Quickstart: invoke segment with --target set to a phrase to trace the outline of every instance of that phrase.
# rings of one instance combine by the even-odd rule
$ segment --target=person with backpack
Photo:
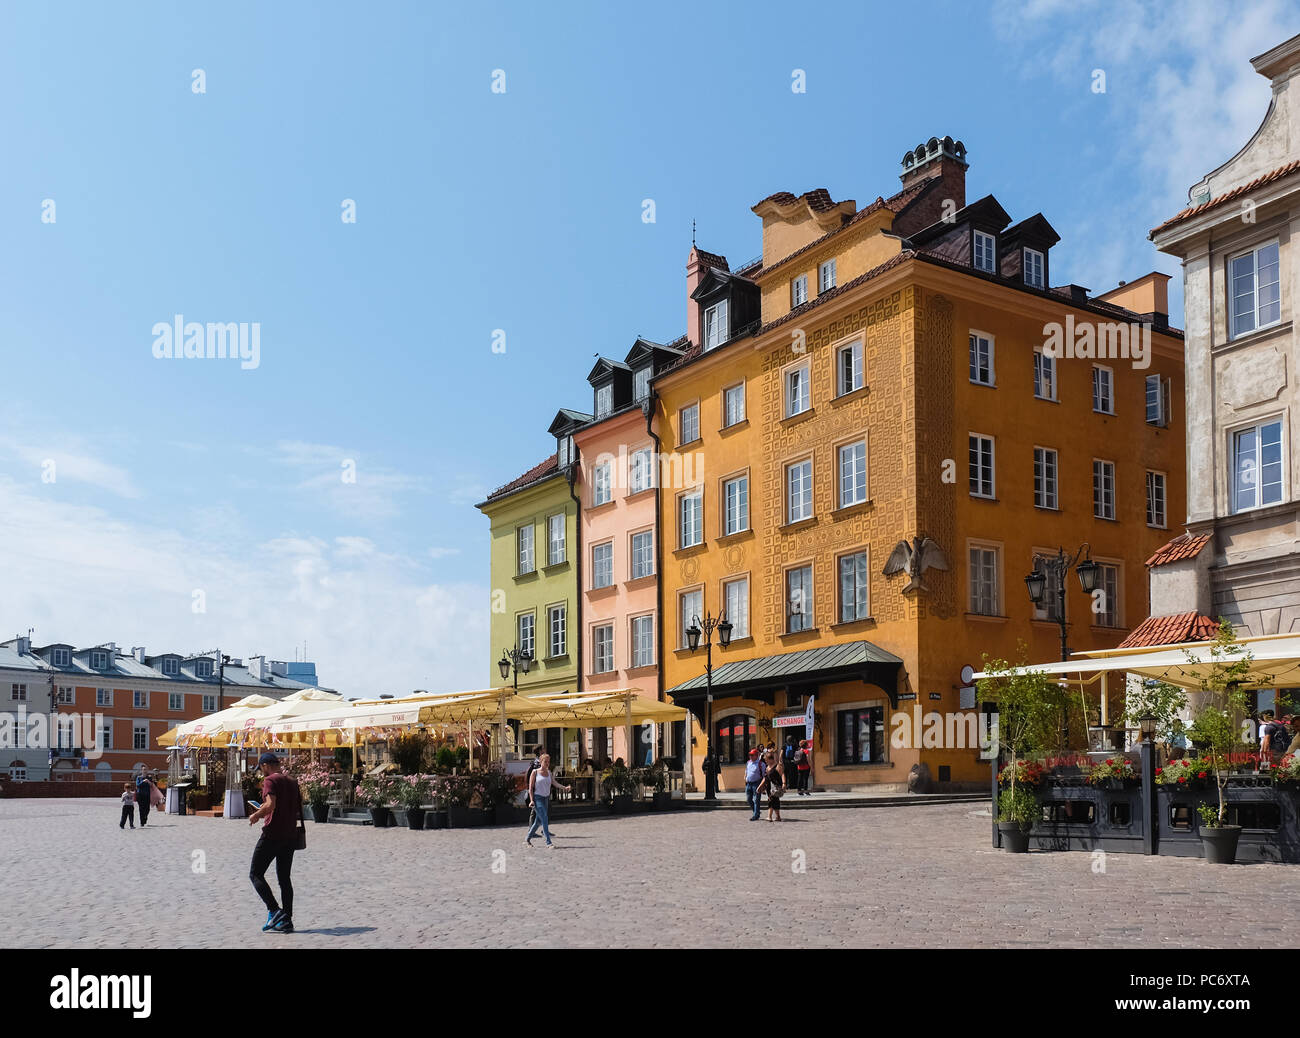
[[[1261,716],[1260,733],[1260,753],[1261,761],[1277,760],[1285,750],[1289,742],[1289,734],[1284,724],[1276,719],[1273,711],[1264,711]]]
[[[249,817],[250,826],[264,818],[262,833],[254,849],[249,875],[255,889],[269,911],[262,932],[292,933],[294,929],[292,918],[294,894],[291,879],[294,852],[305,844],[305,825],[300,837],[298,830],[302,824],[302,797],[298,782],[282,772],[280,758],[268,750],[259,757],[258,765],[265,777],[262,785],[263,801]],[[265,878],[265,873],[274,860],[282,900],[279,905]]]
[[[798,795],[810,795],[808,788],[811,768],[811,753],[812,749],[811,742],[805,739],[801,740],[794,756],[797,778],[797,789]]]

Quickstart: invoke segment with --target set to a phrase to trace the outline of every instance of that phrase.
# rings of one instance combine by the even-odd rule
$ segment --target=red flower
[[[1156,768],[1155,770],[1155,774],[1160,776],[1163,772],[1163,768]]]
[[[1183,777],[1179,777],[1178,780],[1179,783],[1185,783],[1187,780],[1185,776]]]
[[[1198,774],[1198,778],[1203,779],[1207,777],[1207,773],[1204,771],[1200,771]]]

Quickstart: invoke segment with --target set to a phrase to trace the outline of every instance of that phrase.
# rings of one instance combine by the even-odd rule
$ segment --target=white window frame
[[[1168,482],[1166,472],[1154,470],[1146,470],[1146,524],[1150,527],[1158,529],[1167,529]]]
[[[1163,428],[1168,427],[1170,419],[1170,379],[1159,374],[1149,374],[1144,378],[1145,424]],[[1154,396],[1154,418],[1153,415],[1153,385],[1155,389]]]
[[[168,676],[178,676],[180,672],[180,660],[174,657],[166,658],[161,661],[161,673]]]
[[[615,671],[614,625],[611,621],[592,625],[592,674],[607,674]],[[607,658],[602,658],[602,646],[607,652]]]
[[[724,297],[714,304],[706,308],[704,318],[704,350],[707,351],[725,343],[729,338],[729,300]]]
[[[203,678],[210,678],[213,674],[213,661],[210,659],[200,659],[195,661],[195,671],[196,677]]]
[[[1036,507],[1051,510],[1059,510],[1059,453],[1056,449],[1035,445],[1033,449],[1033,465],[1034,503]]]
[[[996,440],[993,436],[972,431],[968,433],[968,489],[971,497],[988,500],[995,500],[997,495],[996,480]],[[984,461],[985,453],[982,446],[985,440],[988,444],[988,491],[984,489],[985,484]],[[974,452],[978,463],[972,472],[971,457]],[[975,477],[976,488],[970,489],[972,473]],[[977,450],[972,451],[972,441],[980,441]]]
[[[786,620],[784,633],[793,634],[811,630],[815,625],[814,609],[815,599],[813,564],[809,561],[786,568],[783,575]],[[799,625],[795,625],[795,617],[804,617]],[[797,589],[793,579],[797,573],[799,576]],[[796,598],[799,608],[796,610]]]
[[[549,566],[559,565],[567,561],[567,516],[565,512],[551,514],[546,519],[547,539],[547,558]],[[559,537],[556,538],[557,524]]]
[[[1058,590],[1061,580],[1068,580],[1068,574],[1058,569],[1045,568],[1043,572],[1044,580],[1044,592],[1040,603],[1034,603],[1032,609],[1033,620],[1056,623],[1061,619],[1056,615],[1060,600]],[[1037,547],[1031,550],[1033,556],[1046,558],[1055,556],[1055,551],[1045,548]],[[1066,618],[1068,622],[1068,593],[1066,599]]]
[[[808,294],[807,275],[803,274],[796,277],[791,280],[791,307],[792,309],[807,302]]]
[[[592,467],[592,508],[607,504],[612,500],[612,474],[610,461]]]
[[[631,580],[654,576],[655,572],[654,543],[654,529],[634,531],[630,535],[629,549]],[[641,552],[638,546],[638,540],[648,537],[648,550]],[[644,555],[644,566],[640,565],[639,555]]]
[[[1057,367],[1056,358],[1048,354],[1040,347],[1036,347],[1033,352],[1034,362],[1034,392],[1035,398],[1055,402],[1058,398]],[[1045,382],[1050,392],[1046,394],[1041,391]]]
[[[733,625],[732,639],[750,637],[750,613],[749,604],[750,588],[749,574],[740,576],[725,579],[722,583],[722,606],[727,619]],[[739,610],[733,610],[731,606],[733,589],[743,586],[743,593],[739,597],[741,605]]]
[[[58,686],[56,696],[56,703],[62,705],[75,705],[75,690],[73,686]]]
[[[149,727],[148,722],[133,722],[132,729],[132,749],[136,751],[145,750],[149,748],[148,744],[149,736]]]
[[[723,389],[723,428],[730,428],[746,420],[746,385],[743,381]],[[738,408],[733,408],[732,403],[737,398],[739,402]]]
[[[554,604],[546,607],[548,646],[548,658],[553,659],[567,655],[567,604]]]
[[[535,525],[532,521],[516,527],[516,553],[517,575],[522,576],[536,572],[535,533]]]
[[[995,337],[991,334],[975,329],[969,330],[968,381],[975,385],[996,387],[995,362]],[[978,377],[986,373],[986,378]]]
[[[11,701],[24,702],[28,701],[27,683],[11,683],[11,688],[10,697]]]
[[[1228,302],[1229,339],[1236,339],[1280,324],[1282,320],[1281,293],[1280,239],[1273,239],[1229,256],[1227,261],[1226,280],[1226,291]],[[1264,323],[1260,321],[1259,253],[1270,248],[1277,250],[1278,256],[1278,316]],[[1234,267],[1237,261],[1247,257],[1251,257],[1250,287],[1252,327],[1238,332],[1236,327],[1238,314]]]
[[[749,528],[749,482],[747,472],[723,480],[722,487],[723,526],[724,535],[731,535],[746,532]],[[734,515],[732,505],[732,487],[739,487]]]
[[[203,693],[201,703],[201,710],[204,715],[216,712],[218,696],[215,694]]]
[[[791,418],[804,413],[811,409],[811,388],[810,365],[805,361],[785,368],[782,373],[784,406],[783,410],[784,418]],[[798,376],[798,381],[794,388],[799,392],[792,392],[792,378]]]
[[[679,549],[691,548],[702,544],[704,539],[703,492],[700,487],[677,496],[677,520]],[[694,502],[690,510],[692,520],[689,531],[686,523],[688,502]],[[688,534],[694,534],[694,538],[688,541]]]
[[[109,688],[96,688],[96,707],[113,707],[113,690]]]
[[[814,485],[813,460],[810,456],[785,464],[784,471],[785,508],[787,525],[807,520],[814,515]],[[801,470],[796,486],[795,469]],[[806,467],[806,477],[802,471]]]
[[[979,230],[973,230],[971,259],[974,269],[989,273],[997,273],[998,266],[997,259],[997,244],[995,235]],[[988,264],[981,260],[982,255]]]
[[[869,549],[864,547],[858,550],[847,552],[836,557],[837,596],[838,600],[838,618],[840,623],[851,623],[870,618],[870,570]],[[845,577],[845,563],[851,563],[853,567],[853,616],[846,616]],[[864,580],[857,579],[864,573]],[[857,563],[860,558],[863,564]]]
[[[1045,257],[1043,251],[1025,247],[1023,253],[1024,282],[1031,287],[1045,288]],[[1032,257],[1036,262],[1031,262]]]
[[[699,402],[684,405],[679,412],[679,442],[683,445],[695,442],[701,438]],[[692,434],[688,440],[687,436],[688,430]],[[691,421],[688,427],[688,415]]]
[[[1104,365],[1094,364],[1092,368],[1092,399],[1094,413],[1110,415],[1115,415],[1114,384],[1114,373],[1112,368]],[[1102,393],[1103,385],[1105,389],[1105,400]]]
[[[132,705],[133,709],[149,709],[149,692],[146,690],[133,690],[132,695]]]
[[[1003,557],[1002,546],[996,543],[976,540],[968,540],[966,558],[968,576],[967,604],[969,612],[973,615],[998,617],[1003,615]],[[984,553],[991,553],[993,557],[993,571],[991,587],[992,601],[992,612],[986,612],[977,607],[983,603],[984,595],[977,596],[977,590],[983,590],[983,572],[987,562]],[[980,552],[981,556],[978,561],[978,572],[981,579],[977,581],[977,562],[972,557],[974,552]]]
[[[595,391],[595,418],[599,419],[607,416],[613,412],[613,386],[612,382],[597,387]]]
[[[819,264],[818,273],[819,295],[837,287],[837,259],[833,257]]]
[[[533,659],[537,659],[536,648],[536,615],[534,611],[527,611],[516,614],[515,625],[516,644],[521,653],[526,653]]]
[[[1289,462],[1285,423],[1283,416],[1276,416],[1229,430],[1229,457],[1232,468],[1230,474],[1230,496],[1231,514],[1238,514],[1277,504],[1287,500],[1287,470]],[[1239,442],[1242,435],[1251,434],[1254,439],[1255,472],[1262,475],[1263,429],[1277,425],[1280,465],[1277,500],[1263,501],[1261,492],[1263,485],[1257,475],[1253,487],[1253,503],[1243,504],[1238,478],[1241,465],[1239,458]]]
[[[866,437],[848,443],[839,445],[836,450],[837,464],[837,475],[838,507],[845,508],[864,503],[868,500],[867,449]],[[846,452],[853,452],[851,459],[851,472],[846,467]],[[859,447],[861,453],[860,464],[857,455]],[[846,485],[847,479],[851,479],[851,483]]]
[[[90,665],[92,669],[99,670],[107,669],[108,663],[108,653],[103,650],[92,650],[90,653]]]
[[[632,669],[655,666],[655,646],[654,613],[647,613],[629,617],[629,643],[631,647],[630,666]],[[648,625],[648,632],[644,629]]]
[[[67,667],[71,666],[71,650],[67,648],[54,648],[51,654],[51,664],[56,667]]]
[[[610,540],[591,545],[591,590],[599,590],[614,586],[614,542]],[[602,569],[606,579],[602,580]]]
[[[184,710],[184,694],[179,692],[168,692],[168,707],[169,711],[180,712]]]
[[[629,494],[635,494],[654,488],[654,478],[653,452],[651,447],[642,447],[632,452],[628,458],[629,476],[628,482]]]
[[[643,401],[649,397],[649,384],[652,372],[651,366],[647,365],[636,369],[633,374],[633,397],[635,401]]]
[[[1122,562],[1112,560],[1096,559],[1099,566],[1097,588],[1105,592],[1103,600],[1107,608],[1101,613],[1092,613],[1092,625],[1110,628],[1122,628],[1124,624],[1123,596],[1124,586]],[[1108,570],[1114,576],[1114,592],[1112,595],[1107,589]]]
[[[835,358],[837,396],[843,396],[863,388],[865,384],[864,351],[864,341],[859,339],[837,348]],[[846,376],[846,357],[847,359],[847,379]]]
[[[1106,459],[1093,458],[1093,496],[1094,518],[1115,521],[1117,514],[1117,491],[1116,466],[1114,462]],[[1107,511],[1107,476],[1109,476],[1109,515]]]
[[[704,604],[704,590],[702,586],[683,590],[678,592],[678,618],[679,648],[689,650],[689,644],[686,634],[687,629],[691,626],[696,616],[703,616],[705,611]],[[698,595],[698,605],[687,605],[687,600],[694,601]]]

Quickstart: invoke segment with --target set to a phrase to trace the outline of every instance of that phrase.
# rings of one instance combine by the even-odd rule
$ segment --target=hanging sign
[[[814,709],[815,695],[810,695],[807,706],[805,718],[806,738],[810,743],[814,736],[814,728],[815,724],[814,713]]]

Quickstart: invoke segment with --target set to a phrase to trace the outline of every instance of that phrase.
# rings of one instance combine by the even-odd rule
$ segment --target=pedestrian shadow
[[[377,928],[369,926],[353,927],[340,926],[312,929],[294,929],[296,934],[306,934],[336,936],[354,936],[366,933],[376,932]]]

